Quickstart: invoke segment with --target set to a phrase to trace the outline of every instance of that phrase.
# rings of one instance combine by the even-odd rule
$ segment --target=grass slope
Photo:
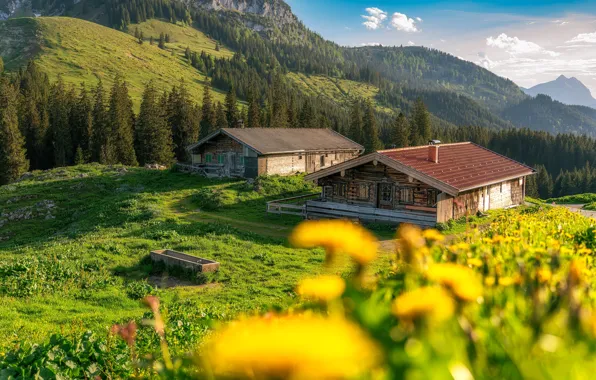
[[[393,110],[389,108],[378,105],[374,99],[379,91],[378,87],[368,84],[344,79],[332,78],[320,75],[308,75],[301,73],[289,73],[288,76],[303,92],[316,96],[323,96],[331,100],[349,107],[352,101],[356,98],[361,98],[373,101],[376,106],[377,110],[392,114]]]
[[[137,108],[145,85],[150,80],[154,80],[156,85],[160,89],[168,90],[183,79],[196,102],[202,99],[202,90],[206,77],[184,60],[184,50],[187,45],[202,49],[211,54],[219,56],[229,56],[233,53],[223,48],[218,53],[214,50],[215,42],[193,28],[153,20],[138,26],[145,31],[147,42],[141,45],[132,35],[83,20],[63,17],[43,17],[13,19],[0,23],[0,54],[9,70],[15,70],[25,65],[29,59],[35,59],[42,69],[54,80],[61,75],[65,82],[74,84],[85,83],[88,87],[95,86],[100,77],[108,87],[117,73],[121,74],[129,83],[129,92]],[[156,42],[153,46],[148,43],[149,36],[159,37],[161,30],[172,36],[172,42],[166,45],[166,50],[159,49]],[[223,101],[225,94],[214,92],[216,100]]]
[[[223,318],[245,311],[287,306],[295,300],[293,290],[299,279],[322,271],[323,251],[294,249],[287,246],[286,237],[300,218],[265,214],[265,201],[311,191],[299,177],[286,180],[270,178],[257,182],[259,190],[243,181],[216,181],[181,173],[89,165],[33,173],[33,178],[0,188],[0,302],[0,348],[17,341],[41,342],[53,332],[78,333],[85,330],[105,331],[112,323],[141,318],[145,311],[138,299],[151,292],[159,295],[166,307],[175,308],[183,302],[186,308],[216,315]],[[147,258],[150,250],[170,248],[221,262],[221,271],[196,279],[185,276],[172,278],[164,269],[154,266]],[[197,210],[206,191],[217,195],[219,207],[206,212]],[[387,266],[390,255],[382,255],[373,270]],[[335,270],[343,274],[351,267],[341,262]],[[175,284],[181,286],[157,288]]]

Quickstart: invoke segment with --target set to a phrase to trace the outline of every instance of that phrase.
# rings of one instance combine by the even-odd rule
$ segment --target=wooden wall
[[[429,190],[439,193],[436,189],[405,174],[380,163],[375,164],[371,162],[344,171],[343,176],[339,173],[321,179],[317,182],[323,189],[323,198],[329,201],[387,209],[405,209],[411,207],[418,207],[418,210],[435,212],[436,205],[429,205]],[[380,193],[380,189],[385,186],[391,189],[391,202],[383,202]],[[412,202],[407,204],[400,202],[401,191],[412,191]],[[361,196],[361,186],[368,186],[368,197],[364,200]],[[345,186],[345,194],[337,190]]]

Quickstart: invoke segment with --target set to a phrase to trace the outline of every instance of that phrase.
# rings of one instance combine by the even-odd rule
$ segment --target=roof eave
[[[536,174],[536,171],[532,169],[532,171],[528,173],[522,174],[518,174],[509,176],[486,182],[481,184],[459,189],[459,193],[462,193],[468,191],[474,190],[482,187],[494,185],[506,181],[520,178]]]

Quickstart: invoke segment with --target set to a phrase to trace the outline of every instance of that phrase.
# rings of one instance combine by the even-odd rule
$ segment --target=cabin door
[[[378,191],[377,198],[377,208],[388,209],[393,209],[393,196],[394,192],[393,188],[393,184],[389,183],[380,183],[377,187]]]

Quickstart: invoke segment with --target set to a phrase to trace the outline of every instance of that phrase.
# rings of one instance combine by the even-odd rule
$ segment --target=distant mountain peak
[[[225,10],[234,11],[241,13],[254,15],[264,17],[273,21],[278,26],[297,22],[297,18],[292,12],[291,7],[282,0],[195,0],[191,0],[191,4],[195,4],[200,8],[217,11]]]
[[[592,95],[589,89],[578,79],[574,77],[567,77],[562,74],[553,81],[540,84],[528,89],[521,89],[527,94],[533,96],[540,94],[547,95],[553,99],[565,104],[586,106],[596,108],[596,100]]]

